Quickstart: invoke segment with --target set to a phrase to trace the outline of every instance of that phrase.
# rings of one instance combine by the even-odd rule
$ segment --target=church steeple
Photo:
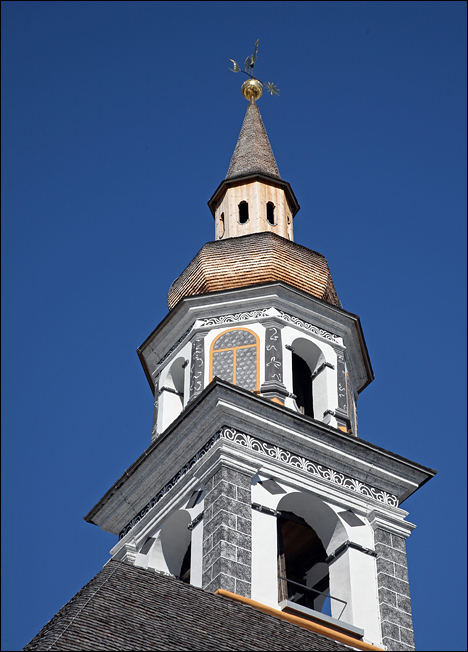
[[[256,79],[249,79],[242,87],[243,95],[250,101],[235,149],[225,178],[208,203],[215,220],[215,238],[219,240],[264,232],[272,232],[286,239],[293,240],[293,219],[300,207],[289,184],[281,179],[278,168],[256,101],[261,96],[261,85]]]
[[[227,180],[255,174],[260,174],[277,179],[281,179],[273,152],[258,108],[254,97],[251,97],[238,140],[230,164],[226,177]]]
[[[154,396],[152,443],[88,514],[85,519],[120,537],[111,552],[114,560],[171,575],[202,589],[249,604],[318,632],[357,650],[411,650],[413,637],[404,541],[413,528],[399,504],[436,473],[357,437],[357,396],[374,378],[359,318],[341,307],[325,257],[292,241],[292,219],[300,207],[289,184],[282,180],[256,103],[264,85],[249,74],[256,60],[257,44],[253,56],[247,58],[243,95],[250,101],[227,175],[208,203],[216,223],[216,241],[205,244],[169,289],[169,313],[137,350]],[[316,642],[306,649],[325,649]]]

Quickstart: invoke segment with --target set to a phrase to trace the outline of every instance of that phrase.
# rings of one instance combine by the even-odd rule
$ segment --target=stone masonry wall
[[[209,479],[205,486],[203,529],[203,573],[202,578],[203,588],[213,592],[221,588],[246,597],[251,597],[251,479],[249,475],[223,466]]]
[[[383,644],[390,650],[414,650],[414,641],[406,552],[404,538],[397,536],[378,527],[375,531],[375,549],[377,553],[377,577]]]

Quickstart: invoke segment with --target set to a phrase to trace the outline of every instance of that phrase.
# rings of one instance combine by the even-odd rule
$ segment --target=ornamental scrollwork
[[[255,319],[266,317],[269,309],[259,309],[261,310],[256,310],[224,315],[216,317],[201,319],[201,327],[222,325]]]
[[[247,448],[295,467],[333,483],[377,500],[383,503],[394,507],[398,507],[398,498],[394,495],[366,484],[358,480],[330,468],[319,465],[303,457],[290,452],[277,446],[272,445],[230,428],[225,427],[221,430],[220,437],[238,444]]]
[[[289,314],[283,311],[278,311],[278,317],[299,327],[314,333],[332,342],[338,343],[338,336],[330,332],[320,328],[299,318]]]
[[[201,335],[192,342],[192,358],[190,372],[190,398],[193,398],[203,391],[204,369],[204,335]]]
[[[269,324],[265,330],[265,382],[272,381],[277,381],[281,384],[283,379],[282,374],[282,351],[281,332],[280,328],[274,326]]]
[[[176,485],[197,462],[201,460],[217,441],[223,439],[239,445],[247,449],[261,454],[321,478],[339,486],[346,488],[374,499],[389,506],[398,507],[398,497],[383,490],[378,489],[335,470],[321,465],[284,449],[276,445],[269,444],[249,435],[225,426],[218,431],[178,472],[138,513],[119,533],[119,539],[121,539]]]

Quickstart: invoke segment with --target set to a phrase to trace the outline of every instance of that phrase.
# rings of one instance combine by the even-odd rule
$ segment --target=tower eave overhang
[[[311,457],[315,463],[334,466],[338,473],[351,472],[358,482],[362,481],[394,494],[400,504],[436,474],[436,471],[365,441],[354,437],[304,415],[297,413],[241,388],[215,378],[198,397],[194,399],[158,439],[154,441],[122,475],[83,519],[107,531],[117,535],[140,510],[151,511],[145,507],[159,491],[179,473],[181,466],[203,446],[220,428],[228,426],[274,446],[287,447],[292,454]],[[259,470],[267,462],[253,448],[249,454]],[[207,465],[209,453],[203,458]],[[363,493],[357,490],[356,498]],[[379,504],[378,498],[375,502],[376,509]]]
[[[275,303],[277,307],[286,308],[288,303],[298,306],[298,317],[310,319],[310,311],[315,304],[325,319],[325,327],[334,322],[338,335],[342,337],[351,355],[356,351],[359,359],[353,361],[354,366],[360,373],[352,379],[359,394],[375,379],[362,327],[359,316],[333,305],[283,281],[275,281],[204,293],[181,298],[177,303],[137,350],[138,355],[151,389],[154,394],[154,382],[153,377],[158,360],[162,358],[170,347],[170,343],[186,334],[187,339],[190,336],[197,318],[218,316],[225,311],[241,312],[249,305],[256,308],[270,307]],[[226,296],[226,303],[221,299]],[[180,346],[185,342],[181,341]]]
[[[214,218],[216,206],[218,206],[227,190],[232,187],[243,185],[257,181],[282,189],[285,193],[293,218],[299,210],[300,206],[294,193],[289,183],[281,179],[275,178],[259,173],[255,173],[234,178],[224,179],[220,184],[208,202],[208,205]]]

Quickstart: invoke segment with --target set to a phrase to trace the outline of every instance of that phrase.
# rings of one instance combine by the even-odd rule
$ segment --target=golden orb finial
[[[250,78],[242,84],[241,91],[244,97],[249,101],[253,98],[257,100],[262,96],[263,90],[263,86],[261,82],[254,78]]]

